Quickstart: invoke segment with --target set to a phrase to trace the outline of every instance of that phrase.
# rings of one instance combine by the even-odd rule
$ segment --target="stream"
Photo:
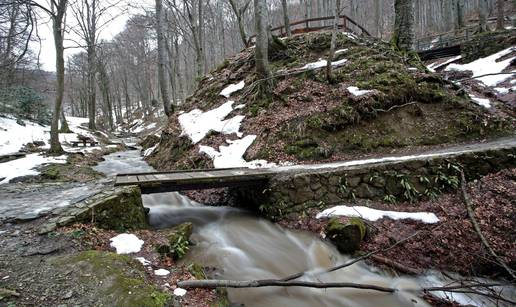
[[[294,273],[309,270],[315,272],[344,262],[350,258],[341,254],[330,244],[320,239],[313,233],[287,230],[277,225],[243,210],[227,207],[208,207],[193,201],[178,193],[173,192],[157,194],[142,195],[144,205],[150,209],[149,217],[151,225],[156,228],[164,228],[173,226],[183,222],[191,222],[195,225],[192,240],[196,243],[183,261],[194,261],[206,266],[217,268],[214,278],[240,280],[267,279],[280,279]],[[322,306],[429,306],[424,300],[406,291],[399,291],[394,294],[387,294],[375,291],[351,289],[329,289],[264,287],[266,288],[228,289],[229,301],[247,306],[293,306],[297,307]],[[347,282],[371,284],[402,289],[416,289],[421,286],[441,285],[446,282],[441,274],[437,272],[418,278],[393,278],[370,266],[360,262],[341,270],[316,276],[309,274],[301,280],[320,282]],[[109,175],[131,171],[152,171],[153,169],[143,161],[138,150],[110,154],[95,168]],[[465,294],[456,294],[452,297],[463,304],[472,303],[478,306],[492,305],[476,297],[470,297]],[[441,296],[445,294],[434,293]]]

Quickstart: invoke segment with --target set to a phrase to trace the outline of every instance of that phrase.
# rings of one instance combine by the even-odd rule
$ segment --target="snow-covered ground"
[[[62,164],[66,163],[67,156],[66,155],[55,157],[50,156],[48,157],[38,153],[34,153],[26,156],[22,158],[10,161],[4,163],[0,163],[0,184],[4,184],[15,178],[25,176],[34,175],[38,175],[39,173],[35,168],[43,165],[53,163],[58,164]]]
[[[19,120],[19,122],[24,123],[25,126],[18,124],[16,119],[12,117],[0,117],[0,156],[17,152],[22,148],[24,144],[30,143],[36,141],[42,141],[48,144],[50,127],[42,125],[25,120]]]
[[[366,220],[372,221],[376,221],[380,219],[385,217],[396,220],[403,219],[410,219],[420,221],[424,223],[430,224],[437,223],[439,220],[437,216],[433,213],[423,212],[405,212],[389,211],[377,210],[372,208],[361,206],[346,206],[342,205],[329,208],[317,214],[316,218],[339,216],[356,217],[360,217]]]
[[[497,74],[508,68],[512,60],[516,58],[515,56],[509,57],[506,59],[499,61],[498,60],[507,55],[515,51],[516,51],[516,45],[508,48],[487,57],[481,58],[467,64],[451,64],[446,67],[446,71],[473,71],[473,77],[477,77],[489,74]],[[508,74],[503,75],[493,75],[476,78],[487,86],[495,86],[508,79],[513,75]],[[511,71],[516,73],[516,70]]]
[[[37,141],[42,142],[46,145],[41,146],[42,149],[49,149],[50,131],[50,126],[42,125],[26,120],[17,120],[13,117],[0,117],[0,155],[5,155],[19,152],[25,144],[31,143]],[[66,163],[66,156],[54,157],[47,157],[40,153],[34,153],[26,155],[26,157],[0,164],[1,173],[0,174],[0,184],[4,184],[17,177],[40,174],[35,168],[50,163]],[[82,125],[87,124],[88,118],[71,117],[67,117],[67,121],[70,129],[74,133],[69,133],[59,134],[59,139],[64,150],[68,152],[88,152],[102,148],[100,146],[88,147],[71,147],[71,141],[77,141],[78,134],[97,140],[94,134]]]

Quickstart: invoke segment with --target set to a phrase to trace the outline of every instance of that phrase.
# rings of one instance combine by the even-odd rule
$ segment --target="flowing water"
[[[196,244],[191,249],[185,261],[195,261],[204,265],[217,268],[214,278],[238,280],[269,279],[282,278],[301,271],[312,270],[313,274],[309,274],[301,280],[320,282],[347,282],[371,284],[402,289],[418,289],[416,280],[405,278],[392,278],[362,263],[357,263],[344,269],[330,273],[315,275],[317,271],[345,262],[348,258],[340,253],[331,245],[311,233],[286,230],[270,222],[242,210],[226,207],[210,207],[197,203],[178,193],[163,193],[142,196],[144,205],[150,209],[150,224],[157,228],[164,228],[188,221],[194,223],[194,233],[192,239]],[[348,289],[320,289],[293,287],[288,288],[272,287],[263,288],[228,289],[230,301],[248,306],[293,306],[297,307],[322,306],[428,306],[426,302],[410,292],[398,291],[393,294],[368,290]],[[109,170],[110,173],[127,172],[134,161],[134,153],[125,153],[116,157],[129,157],[128,161],[120,161],[109,156],[99,165],[99,169]],[[141,161],[134,165],[139,169]]]

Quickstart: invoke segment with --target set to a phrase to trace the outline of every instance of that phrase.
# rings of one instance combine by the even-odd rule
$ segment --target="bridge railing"
[[[461,28],[460,30],[454,30],[424,37],[416,39],[416,50],[423,51],[448,47],[460,44],[465,41],[470,40],[478,31],[479,26],[476,24]],[[496,22],[496,18],[490,18],[487,23],[492,23]],[[506,18],[504,21],[505,24],[510,24],[511,20]],[[479,20],[468,20],[471,21],[477,22]]]
[[[333,28],[333,21],[336,16],[328,16],[322,17],[312,18],[290,22],[289,25],[291,29],[292,34],[315,32],[323,30],[328,30]],[[367,36],[371,36],[369,32],[366,29],[349,17],[345,15],[340,15],[339,20],[338,29],[342,29],[346,31],[355,33],[355,34]],[[285,37],[287,34],[285,24],[277,27],[271,28],[271,32],[278,37]],[[256,35],[249,36],[249,45],[253,44],[255,39]],[[325,21],[332,21],[326,24]],[[315,22],[318,25],[314,25]]]

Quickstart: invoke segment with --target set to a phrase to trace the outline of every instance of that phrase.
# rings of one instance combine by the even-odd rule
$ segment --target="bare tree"
[[[414,46],[415,32],[415,19],[414,10],[415,12],[414,0],[395,0],[395,20],[394,31],[392,41],[395,46],[401,50],[406,51],[412,50]]]
[[[162,0],[155,0],[156,22],[157,43],[158,63],[158,75],[159,85],[163,102],[164,110],[166,115],[170,116],[173,112],[168,90],[169,85],[168,74],[164,72],[166,71],[167,44],[164,37],[163,29],[165,20],[163,11]]]
[[[332,62],[334,58],[335,54],[336,44],[336,40],[338,29],[338,25],[340,13],[340,7],[341,5],[340,0],[334,0],[335,5],[334,10],[334,18],[332,35],[331,40],[329,56],[327,61],[326,72],[326,76],[329,83],[333,82],[332,67]]]
[[[89,120],[88,127],[91,129],[96,129],[95,119],[96,115],[96,95],[95,76],[97,64],[96,57],[97,44],[101,31],[117,16],[110,16],[110,10],[115,7],[118,3],[110,0],[80,0],[70,7],[79,27],[71,29],[86,43],[84,47],[87,53],[88,65],[87,75],[88,107],[88,114]]]
[[[40,9],[46,13],[50,17],[52,24],[52,29],[56,54],[56,94],[52,118],[50,134],[50,154],[61,154],[63,150],[59,141],[59,122],[64,92],[64,76],[65,72],[64,61],[64,48],[65,18],[68,0],[50,0],[49,6],[46,6],[35,1],[23,1],[23,3]]]
[[[236,0],[229,0],[229,2],[233,11],[234,12],[237,19],[238,26],[240,37],[244,46],[248,47],[248,40],[247,35],[245,31],[244,20],[245,13],[247,10],[251,2],[251,0],[245,0],[245,4],[243,6],[239,7],[237,4]]]

